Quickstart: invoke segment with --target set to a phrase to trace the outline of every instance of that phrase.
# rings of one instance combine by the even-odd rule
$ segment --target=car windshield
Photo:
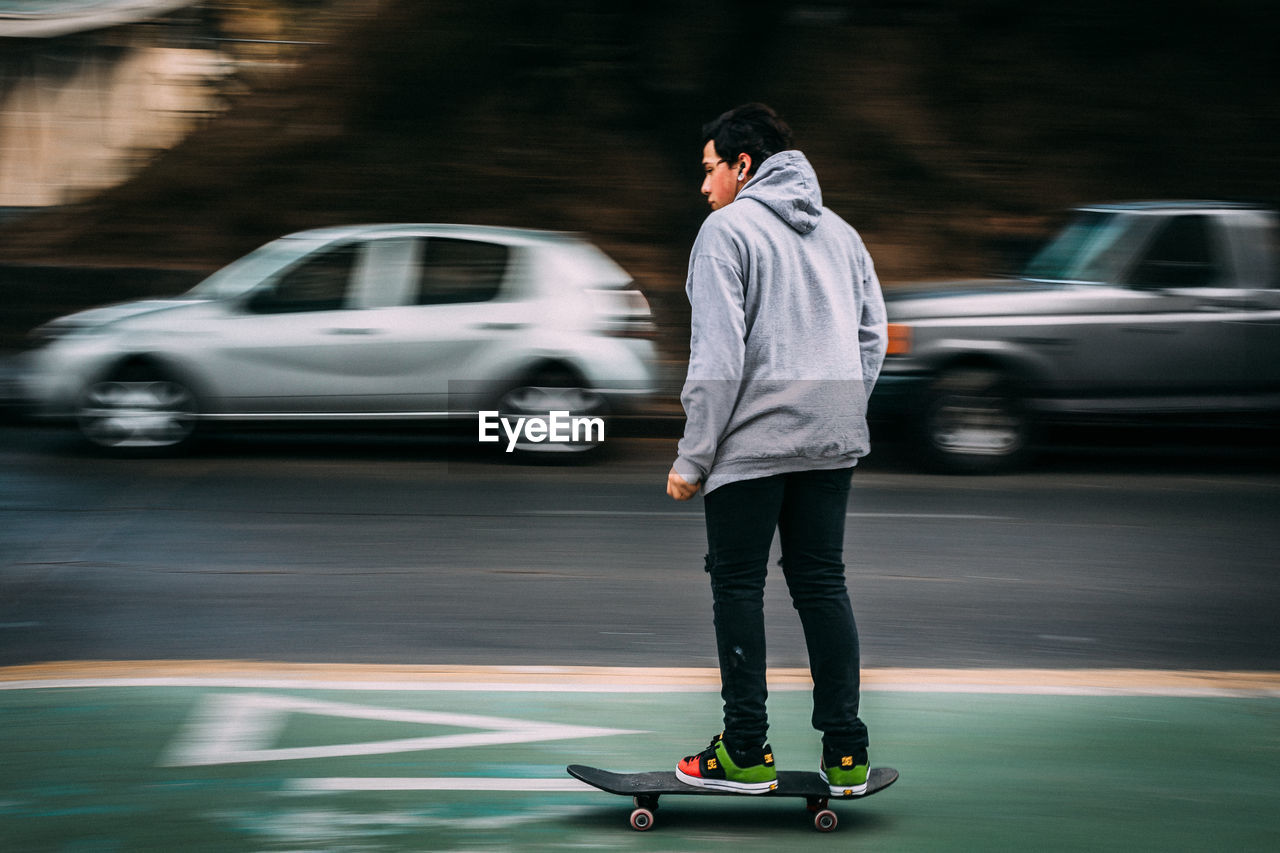
[[[1028,279],[1085,282],[1107,281],[1118,252],[1125,248],[1134,218],[1117,212],[1101,211],[1085,211],[1048,242],[1030,261],[1022,276]]]
[[[191,298],[220,300],[233,299],[243,294],[313,249],[318,244],[310,240],[295,238],[281,238],[259,248],[220,269],[205,279],[185,295]]]

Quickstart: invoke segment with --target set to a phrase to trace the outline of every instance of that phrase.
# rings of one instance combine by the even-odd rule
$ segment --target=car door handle
[[[323,330],[325,334],[340,335],[369,335],[378,334],[379,330],[371,328],[349,327],[336,327]]]
[[[1020,337],[1016,339],[1017,343],[1029,346],[1056,347],[1069,346],[1075,342],[1071,339],[1067,338],[1047,337]]]
[[[1257,311],[1264,310],[1266,306],[1257,301],[1245,300],[1231,302],[1211,303],[1198,306],[1201,311],[1222,313],[1242,311]]]
[[[530,324],[522,322],[501,322],[493,321],[474,324],[473,328],[484,330],[515,330],[525,328]]]

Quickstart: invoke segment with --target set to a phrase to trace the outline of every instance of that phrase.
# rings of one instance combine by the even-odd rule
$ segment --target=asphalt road
[[[710,666],[714,664],[700,502],[676,505],[662,492],[673,439],[613,439],[594,465],[511,465],[502,456],[418,439],[226,438],[184,459],[107,460],[82,449],[71,435],[11,424],[0,428],[0,665],[66,660],[216,659],[372,663]],[[1274,670],[1280,666],[1274,615],[1280,611],[1276,518],[1280,516],[1280,468],[1273,458],[1181,447],[1146,455],[1096,453],[1050,458],[1035,471],[986,479],[919,475],[889,446],[859,470],[849,510],[847,560],[866,666],[977,667],[1000,666]],[[770,666],[803,666],[803,638],[778,576],[768,598]]]

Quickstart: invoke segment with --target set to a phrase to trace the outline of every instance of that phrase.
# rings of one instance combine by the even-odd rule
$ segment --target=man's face
[[[704,179],[701,191],[714,211],[732,202],[742,184],[738,179],[738,164],[724,159],[717,153],[713,141],[709,140],[704,147],[702,163],[704,171]]]

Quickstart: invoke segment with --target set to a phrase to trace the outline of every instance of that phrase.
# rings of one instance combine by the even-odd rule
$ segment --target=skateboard
[[[760,800],[782,797],[804,797],[810,812],[814,813],[814,828],[825,833],[835,830],[838,824],[838,816],[828,806],[829,800],[853,800],[868,797],[892,785],[900,775],[893,768],[873,767],[870,771],[866,793],[849,797],[832,797],[827,782],[815,771],[779,771],[777,788],[764,794],[748,794],[696,787],[680,782],[673,771],[618,773],[582,765],[569,765],[566,769],[571,776],[591,786],[612,794],[632,797],[634,808],[630,816],[630,826],[637,831],[652,829],[660,795],[683,795],[747,797]]]

